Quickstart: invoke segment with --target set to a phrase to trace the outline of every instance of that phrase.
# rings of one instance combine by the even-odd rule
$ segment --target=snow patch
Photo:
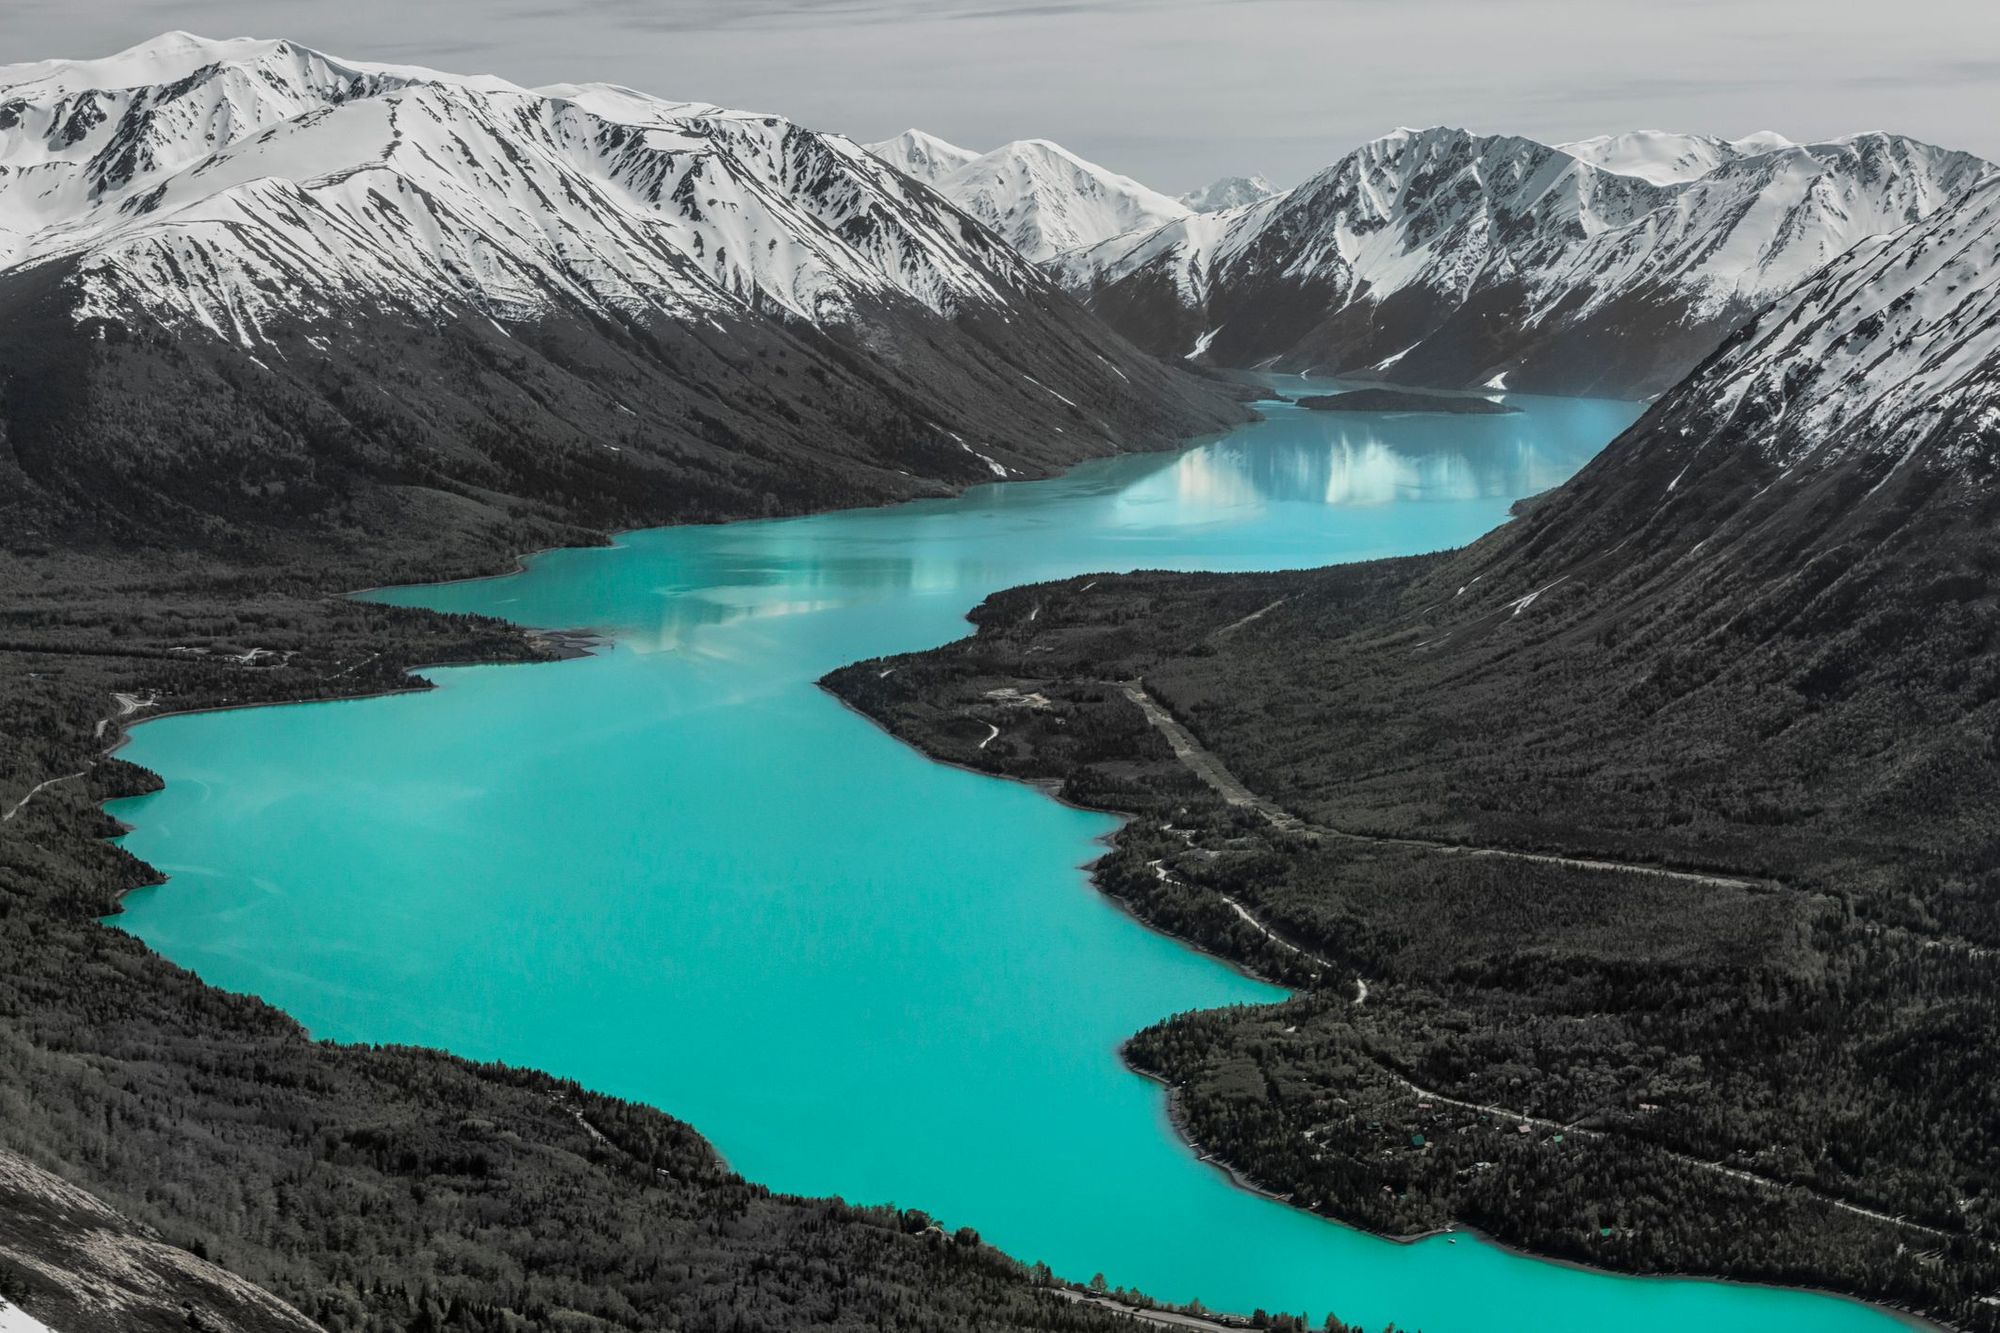
[[[53,1333],[48,1327],[28,1314],[18,1306],[4,1301],[0,1301],[0,1333]]]

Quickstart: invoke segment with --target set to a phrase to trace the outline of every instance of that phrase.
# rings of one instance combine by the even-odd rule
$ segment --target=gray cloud
[[[1402,124],[1450,123],[1553,140],[1632,128],[1675,128],[1734,135],[1768,127],[1804,139],[1887,127],[2000,159],[2000,124],[1991,117],[2000,71],[2000,6],[1981,0],[1439,0],[499,0],[96,0],[80,6],[11,6],[4,59],[103,54],[173,26],[216,35],[284,34],[340,54],[498,73],[527,84],[600,78],[675,97],[772,110],[869,140],[914,124],[975,148],[1025,136],[1046,136],[1166,190],[1179,191],[1226,172],[1259,170],[1281,181],[1298,180],[1361,141]]]

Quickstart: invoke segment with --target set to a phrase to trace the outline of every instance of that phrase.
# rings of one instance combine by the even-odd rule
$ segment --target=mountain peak
[[[1992,372],[2000,360],[2000,327],[1990,315],[2000,291],[2000,173],[1993,173],[1918,224],[1853,246],[1768,308],[1676,395],[1705,403],[1716,419],[1755,437],[1761,450],[1785,466],[1837,460],[1860,448],[1911,459],[1929,445],[1929,463],[1965,463],[1989,470],[2000,452],[2000,396]]]
[[[1288,193],[1233,212],[1205,213],[1138,230],[1064,257],[1058,275],[1119,329],[1162,356],[1200,354],[1218,364],[1368,374],[1401,383],[1646,396],[1667,388],[1757,310],[1854,245],[1921,220],[1964,195],[1994,165],[1897,135],[1870,135],[1800,147],[1768,131],[1736,140],[1644,130],[1548,146],[1526,138],[1435,127],[1400,130],[1359,146]]]
[[[51,90],[112,89],[171,83],[209,65],[230,61],[247,62],[268,56],[287,44],[278,40],[246,38],[209,39],[181,30],[171,30],[106,57],[83,59],[58,58],[0,67],[0,88],[32,84],[49,86]]]
[[[1558,150],[1600,169],[1645,180],[1656,185],[1679,185],[1707,176],[1723,164],[1749,154],[1740,144],[1729,143],[1713,136],[1656,130],[1642,130],[1597,136],[1556,145]]]
[[[1190,215],[1187,205],[1086,159],[1047,139],[1022,139],[1006,144],[965,164],[936,182],[938,191],[993,229],[1031,261],[1042,262],[1062,252],[1084,248],[1124,233],[1143,231]]]
[[[913,127],[890,139],[864,145],[865,149],[905,174],[934,186],[940,178],[976,159],[980,154]]]
[[[1275,195],[1279,191],[1262,175],[1220,177],[1203,188],[1180,195],[1179,202],[1198,213],[1213,213],[1244,206]]]
[[[1774,131],[1762,130],[1729,142],[1730,147],[1746,155],[1774,151],[1796,146],[1792,140]]]

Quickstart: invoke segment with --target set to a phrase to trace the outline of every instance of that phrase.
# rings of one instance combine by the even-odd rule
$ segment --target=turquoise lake
[[[1268,420],[1181,452],[1093,462],[1058,480],[985,486],[957,499],[788,520],[628,533],[611,549],[544,553],[515,577],[370,593],[377,599],[611,633],[611,648],[573,663],[433,670],[437,691],[379,699],[166,718],[135,729],[125,756],[164,775],[166,790],[112,807],[134,827],[125,844],[172,878],[131,896],[117,924],[216,985],[265,997],[327,1039],[422,1044],[548,1070],[688,1119],[747,1177],[786,1191],[919,1207],[1061,1273],[1242,1312],[1258,1306],[1437,1333],[1897,1328],[1891,1315],[1830,1297],[1707,1282],[1619,1278],[1519,1257],[1469,1237],[1394,1245],[1239,1190],[1174,1136],[1161,1089],[1123,1068],[1115,1049],[1130,1034],[1178,1010],[1274,1000],[1281,993],[1144,928],[1091,888],[1084,868],[1116,823],[1019,786],[930,763],[841,707],[812,683],[838,664],[960,637],[966,610],[996,588],[1090,570],[1293,568],[1460,545],[1503,521],[1512,500],[1562,482],[1637,415],[1634,404],[1515,397],[1516,417],[1346,416],[1270,407]]]

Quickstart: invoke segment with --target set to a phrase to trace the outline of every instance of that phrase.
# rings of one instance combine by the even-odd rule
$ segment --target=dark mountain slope
[[[924,310],[901,310],[895,332],[856,334],[736,318],[695,326],[662,319],[622,326],[581,311],[553,312],[506,332],[464,313],[441,322],[400,309],[344,316],[338,337],[314,322],[276,321],[256,354],[202,331],[76,319],[59,274],[38,270],[0,278],[0,351],[11,371],[0,400],[7,464],[18,479],[11,542],[68,545],[137,540],[166,547],[256,541],[259,530],[293,529],[335,537],[393,526],[409,508],[454,513],[459,523],[607,528],[788,513],[944,493],[1004,475],[1044,475],[1083,458],[1135,447],[1158,447],[1241,415],[1224,395],[1126,350],[1076,312],[968,313],[950,321]],[[1121,398],[1100,383],[1114,364],[1131,387]]]

